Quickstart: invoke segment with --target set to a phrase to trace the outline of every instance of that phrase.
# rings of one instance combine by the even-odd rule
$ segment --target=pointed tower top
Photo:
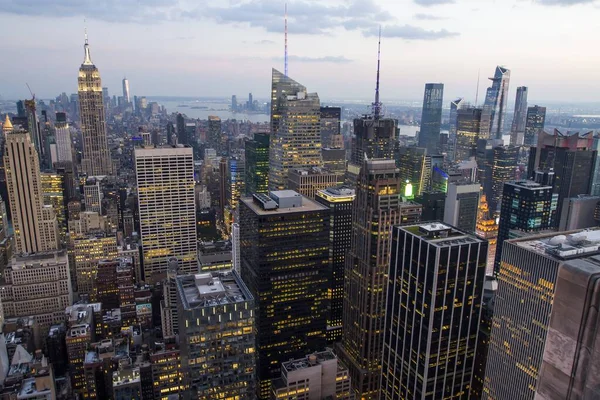
[[[375,101],[372,105],[372,111],[374,119],[379,119],[381,115],[381,111],[382,105],[380,101],[379,94],[380,70],[380,57],[381,35],[381,25],[379,28],[378,50],[377,69],[376,82],[375,97]]]
[[[5,121],[3,125],[3,130],[4,132],[8,131],[12,131],[13,130],[13,126],[7,113],[6,116]]]
[[[83,65],[93,65],[90,54],[88,41],[87,28],[85,28],[85,32],[84,36],[85,38],[84,49],[85,55]]]

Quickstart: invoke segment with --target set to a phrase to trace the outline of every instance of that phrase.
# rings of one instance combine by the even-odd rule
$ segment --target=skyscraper
[[[458,98],[450,102],[449,124],[450,126],[449,134],[450,138],[455,138],[456,133],[457,129],[457,115],[459,109],[465,108],[467,102],[462,98]]]
[[[505,182],[511,181],[515,180],[516,171],[518,162],[519,151],[520,147],[512,146],[498,146],[493,149],[492,180],[492,196],[490,199],[490,209],[492,212],[496,212],[500,205],[503,191],[503,186]]]
[[[481,123],[479,135],[480,138],[492,138],[501,139],[503,133],[508,95],[510,76],[510,70],[501,66],[497,66],[495,72],[494,77],[489,78],[492,82],[492,86],[487,89],[485,101],[481,117]]]
[[[79,70],[78,85],[79,106],[83,141],[83,149],[82,168],[84,172],[91,176],[111,175],[113,168],[108,146],[105,117],[105,113],[101,80],[98,69],[91,60],[88,42],[86,33],[84,49],[85,53],[84,60]]]
[[[440,223],[394,226],[392,233],[392,253],[388,279],[386,323],[384,333],[381,400],[468,398],[475,368],[474,364],[487,253],[487,241]]]
[[[73,162],[72,151],[72,144],[70,130],[69,125],[66,119],[66,114],[63,112],[57,112],[56,115],[55,129],[57,161],[60,162]]]
[[[338,354],[349,368],[354,390],[358,398],[378,399],[380,381],[386,294],[387,289],[385,276],[389,266],[391,226],[401,223],[401,181],[393,159],[364,160],[357,185],[352,221],[351,246],[346,258],[345,285],[344,296],[343,335]]]
[[[440,135],[443,99],[443,91],[444,87],[442,83],[427,83],[425,87],[419,136],[419,147],[426,148],[429,154],[438,154],[440,147]]]
[[[207,139],[208,147],[214,149],[218,156],[222,155],[223,148],[222,143],[222,136],[221,119],[217,116],[208,116],[208,135]]]
[[[486,275],[493,275],[493,270],[497,244],[498,230],[498,225],[497,221],[490,212],[487,201],[486,195],[482,193],[479,203],[477,220],[475,233],[479,237],[488,241],[488,255],[487,260]]]
[[[281,363],[324,348],[326,342],[327,302],[329,286],[329,256],[330,212],[328,208],[293,191],[272,191],[269,196],[258,194],[240,200],[240,237],[242,278],[256,301],[256,330],[258,399],[270,399],[272,381],[280,376]]]
[[[470,233],[475,233],[478,211],[480,192],[480,185],[476,183],[467,182],[453,182],[448,184],[448,188],[444,212],[444,222],[448,224]]]
[[[427,149],[418,147],[399,147],[396,152],[396,164],[400,172],[401,185],[401,193],[405,193],[406,186],[409,184],[413,187],[413,196],[419,196],[425,188],[426,183],[425,180],[426,169]]]
[[[526,119],[528,110],[527,105],[527,100],[528,88],[524,86],[519,86],[517,90],[515,102],[515,107],[513,120],[510,133],[510,145],[522,145],[524,141],[524,137],[526,126]]]
[[[573,271],[573,265],[591,267],[586,261],[590,255],[592,260],[597,257],[600,240],[600,231],[567,232],[561,235],[554,233],[505,241],[498,270],[498,288],[495,298],[494,312],[487,363],[483,399],[516,399],[531,400],[535,399],[596,398],[576,395],[585,386],[572,373],[585,375],[591,366],[585,364],[587,360],[593,360],[594,355],[581,348],[588,345],[593,335],[585,325],[595,320],[591,315],[578,317],[582,294],[588,291],[593,283],[582,287],[581,283],[586,279],[585,274]],[[562,270],[564,278],[560,301],[557,283]],[[546,373],[546,385],[540,385],[540,373]],[[555,397],[547,397],[549,386],[555,388]],[[582,350],[586,355],[584,359],[577,358]],[[542,388],[543,397],[535,391]],[[590,292],[588,300],[596,299]],[[544,357],[550,362],[543,366]],[[566,397],[559,393],[569,393]]]
[[[189,145],[189,140],[187,135],[185,123],[185,119],[181,113],[178,113],[176,119],[177,144],[185,145]],[[209,121],[209,125],[210,127],[210,123]]]
[[[28,133],[21,130],[14,130],[6,122],[3,128],[5,136],[4,162],[8,192],[9,204],[11,211],[15,242],[15,253],[34,253],[58,249],[59,243],[59,234],[57,220],[54,210],[51,205],[45,206],[44,203],[39,160],[37,152]]]
[[[294,81],[273,68],[272,75],[272,91],[271,132],[269,161],[270,165],[269,172],[269,187],[273,190],[286,189],[289,168],[305,168],[322,166],[320,128],[320,117],[321,113],[319,96],[315,93],[308,93],[305,87]]]
[[[245,145],[245,160],[246,164],[245,168],[246,174],[246,195],[250,196],[255,193],[259,193],[268,194],[269,158],[269,147],[270,135],[262,133],[254,133],[254,140],[247,141]]]
[[[475,155],[477,142],[480,137],[481,124],[482,118],[482,109],[478,108],[464,108],[457,110],[457,122],[455,146],[454,156],[455,162],[464,161]]]
[[[318,191],[315,200],[330,209],[329,263],[330,283],[328,305],[327,330],[327,341],[331,343],[340,341],[342,333],[344,286],[344,279],[346,255],[351,246],[352,214],[352,209],[355,198],[355,190],[341,186]]]
[[[558,194],[558,204],[562,205],[564,199],[583,194],[591,193],[598,152],[593,147],[593,132],[582,133],[576,132],[569,132],[563,133],[555,129],[552,135],[543,131],[538,134],[537,146],[530,148],[528,171],[530,178],[535,171],[554,171],[554,192]],[[561,211],[559,207],[556,223],[560,220]]]
[[[533,107],[528,107],[527,110],[526,123],[524,139],[524,146],[535,146],[537,142],[537,135],[543,131],[545,125],[546,107],[541,107],[537,105]]]
[[[523,180],[525,181],[506,182],[504,186],[501,204],[495,265],[494,272],[498,273],[504,242],[509,239],[545,230],[557,226],[558,195],[553,192],[553,186],[554,177],[553,173],[537,172],[534,181]]]
[[[130,94],[129,82],[127,78],[125,76],[122,81],[123,93],[123,97],[124,99],[128,104],[131,103]]]
[[[340,132],[341,109],[340,107],[321,107],[320,110],[321,114],[320,118],[321,128],[321,144],[322,148],[327,148],[331,146],[331,140],[332,136],[340,135],[341,131]]]
[[[174,148],[157,148],[149,149],[137,148],[134,153],[137,179],[139,214],[144,263],[144,277],[147,282],[156,282],[167,272],[167,258],[176,256],[179,260],[181,273],[194,273],[198,271],[197,257],[196,214],[194,196],[194,171],[193,150],[189,147],[178,147]]]
[[[180,320],[179,331],[181,354],[181,366],[184,373],[184,382],[189,391],[183,395],[184,399],[198,398],[235,398],[241,400],[250,400],[255,398],[255,314],[254,299],[235,271],[228,274],[219,275],[208,273],[178,276],[176,280],[177,290],[177,311]],[[223,347],[214,344],[221,342],[225,337],[227,342]],[[199,355],[205,358],[203,362],[197,361]]]

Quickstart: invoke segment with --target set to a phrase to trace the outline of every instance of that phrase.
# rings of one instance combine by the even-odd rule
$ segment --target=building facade
[[[463,108],[458,110],[457,111],[457,123],[454,156],[454,160],[458,162],[468,160],[470,157],[475,155],[477,142],[480,137],[482,109],[478,108]]]
[[[342,184],[344,178],[343,174],[336,173],[320,168],[303,169],[289,169],[288,183],[286,187],[314,200],[319,191],[324,189]]]
[[[489,78],[492,82],[492,86],[487,89],[486,96],[482,112],[479,138],[492,138],[501,139],[504,131],[504,121],[506,116],[510,76],[510,70],[502,66],[497,66],[493,77]]]
[[[445,203],[444,216],[444,222],[467,232],[474,233],[476,227],[480,193],[480,184],[465,182],[453,182],[448,185],[448,190]]]
[[[544,130],[546,113],[546,107],[541,107],[535,104],[535,106],[527,108],[526,125],[524,139],[524,146],[535,146],[537,142],[537,138],[538,134]]]
[[[247,141],[245,145],[245,151],[246,191],[246,195],[250,196],[255,193],[259,193],[268,194],[269,156],[269,151],[270,135],[262,133],[255,133],[253,140]]]
[[[440,134],[442,114],[443,96],[444,85],[441,83],[427,83],[425,87],[420,128],[418,146],[422,148],[426,148],[428,154],[438,154],[440,150]]]
[[[523,145],[526,125],[527,109],[528,111],[527,102],[528,87],[521,86],[517,88],[513,120],[510,133],[510,144],[518,146]]]

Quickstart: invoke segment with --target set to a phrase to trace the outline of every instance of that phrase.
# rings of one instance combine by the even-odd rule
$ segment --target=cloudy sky
[[[496,65],[505,65],[512,70],[511,99],[518,85],[529,85],[530,101],[588,102],[600,100],[600,53],[597,48],[600,31],[600,0],[288,0],[289,50],[289,75],[320,95],[325,100],[342,99],[371,100],[374,90],[378,27],[382,25],[382,100],[408,100],[421,98],[425,82],[445,82],[445,101],[458,96],[474,101],[478,71],[482,78],[480,98]],[[249,91],[259,98],[269,97],[271,67],[283,69],[283,0],[0,0],[0,36],[3,40],[0,67],[0,96],[5,99],[24,98],[28,93],[26,81],[40,99],[76,91],[77,70],[83,59],[83,30],[87,24],[92,57],[111,93],[120,93],[120,81],[125,74],[129,78],[132,92],[139,95],[212,96],[246,95]]]

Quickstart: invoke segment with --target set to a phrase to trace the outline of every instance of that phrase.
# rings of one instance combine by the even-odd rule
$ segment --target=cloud
[[[269,45],[276,44],[276,42],[271,40],[268,40],[264,39],[266,40],[252,41],[243,41],[242,43],[246,44],[265,45]]]
[[[582,4],[590,4],[596,2],[596,0],[537,0],[538,4],[542,5],[551,6],[570,6]]]
[[[118,0],[53,0],[50,6],[48,0],[2,0],[2,12],[20,15],[62,17],[73,17],[78,16],[110,22],[135,22],[144,23],[159,19],[163,20],[172,18],[173,14],[178,12],[178,0],[146,0],[140,1]]]
[[[455,3],[455,0],[414,0],[415,3],[421,6],[428,7],[436,5],[448,4],[452,4]]]
[[[389,38],[400,38],[408,40],[429,40],[429,41],[453,37],[461,35],[457,32],[451,32],[445,29],[437,30],[439,31],[431,30],[427,30],[420,27],[409,25],[390,25],[384,27],[382,30],[382,36]],[[365,36],[374,36],[378,35],[378,29],[372,29],[364,32]]]
[[[354,61],[343,56],[331,56],[317,57],[301,56],[289,55],[288,60],[292,62],[309,63],[330,63],[341,64],[350,63]],[[276,61],[283,61],[283,57],[274,57],[273,60]]]
[[[433,15],[429,14],[422,13],[418,13],[414,15],[414,18],[420,20],[441,20],[446,19],[446,18]]]

